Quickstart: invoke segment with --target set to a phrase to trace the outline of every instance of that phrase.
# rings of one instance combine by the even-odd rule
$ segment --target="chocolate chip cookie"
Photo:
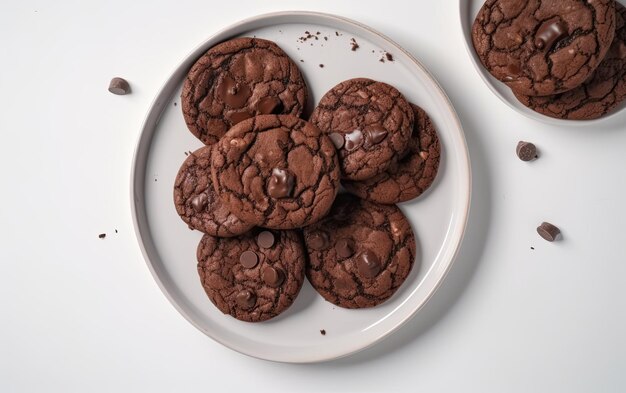
[[[345,81],[335,86],[323,96],[310,118],[311,122],[331,137],[339,152],[342,178],[352,180],[365,180],[383,172],[388,168],[394,156],[402,154],[406,151],[413,126],[413,112],[409,104],[398,90],[387,84],[364,78],[358,78]]]
[[[394,205],[381,205],[361,200],[349,194],[340,194],[337,199],[328,217],[316,224],[304,229],[305,244],[309,257],[309,263],[306,270],[307,276],[313,287],[328,301],[336,305],[347,308],[363,308],[376,306],[391,297],[408,276],[413,266],[416,253],[415,239],[409,223],[400,210]]]
[[[536,112],[555,118],[577,120],[587,120],[599,118],[615,109],[626,97],[626,7],[616,3],[616,30],[615,37],[607,55],[598,67],[591,78],[580,86],[567,92],[551,96],[533,97],[515,93],[519,101]]]
[[[189,130],[205,144],[214,144],[232,126],[243,120],[259,114],[291,114],[299,117],[306,104],[308,94],[304,79],[295,63],[273,42],[256,38],[241,37],[226,41],[211,48],[193,65],[186,78],[181,95],[182,111]]]
[[[210,167],[211,157],[211,147],[205,146],[190,154],[183,163],[176,178],[174,188],[174,201],[177,213],[190,228],[198,230],[210,235],[222,237],[228,237],[242,234],[251,229],[254,225],[243,222],[225,206],[215,192],[212,184]]]
[[[392,165],[387,171],[367,180],[358,182],[354,181],[343,181],[342,184],[347,191],[363,199],[384,204],[392,204],[407,201],[417,197],[430,187],[434,180],[438,171],[440,156],[440,143],[434,125],[424,110],[415,105],[411,104],[414,113],[415,123],[408,151],[404,157],[394,161]]]
[[[339,188],[340,172],[336,150],[331,140],[312,124],[291,115],[260,115],[242,122],[231,128],[215,146],[212,158],[212,173],[215,189],[229,209],[244,221],[268,228],[281,229],[299,228],[313,223],[325,216],[331,207]]]
[[[296,231],[269,231],[256,229],[242,236],[230,238],[219,238],[207,235],[203,237],[197,249],[198,271],[205,292],[219,310],[243,321],[258,322],[270,319],[285,311],[293,302],[301,289],[304,280],[305,254],[300,236]]]
[[[613,39],[615,30],[615,0],[565,0],[553,1],[531,0],[526,1],[512,0],[487,0],[479,12],[473,25],[472,36],[475,50],[486,69],[495,77],[520,94],[531,96],[539,96],[557,94],[577,87],[587,80],[603,59],[609,48]]]

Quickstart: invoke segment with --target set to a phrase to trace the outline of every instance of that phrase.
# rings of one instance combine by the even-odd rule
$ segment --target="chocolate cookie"
[[[544,115],[556,118],[578,120],[588,120],[601,117],[615,109],[626,97],[626,7],[616,3],[616,30],[615,37],[607,55],[598,67],[591,78],[580,86],[564,93],[550,96],[534,97],[526,96],[514,92],[519,101],[531,109]]]
[[[413,112],[409,104],[398,90],[387,84],[364,78],[358,78],[345,81],[335,86],[323,96],[311,117],[310,121],[331,137],[339,152],[343,178],[351,180],[364,180],[383,172],[388,168],[393,157],[406,151],[413,126]]]
[[[440,144],[435,128],[427,114],[418,106],[411,104],[414,112],[415,123],[408,151],[404,157],[394,161],[390,168],[385,172],[363,181],[343,181],[342,183],[345,189],[363,199],[384,204],[392,204],[410,200],[419,196],[433,183],[438,170],[440,158]]]
[[[232,126],[243,120],[259,114],[290,114],[299,116],[305,106],[308,93],[305,82],[296,64],[273,42],[255,38],[242,37],[233,39],[217,45],[208,50],[191,68],[184,83],[181,98],[183,114],[189,130],[205,144],[214,144]]]
[[[414,263],[416,248],[415,238],[408,221],[399,209],[394,205],[380,205],[361,200],[349,194],[340,194],[337,199],[329,215],[322,221],[304,229],[305,243],[309,258],[309,263],[306,271],[307,277],[315,289],[328,301],[336,305],[347,308],[363,308],[376,306],[391,297],[408,276]]]
[[[212,159],[212,173],[215,189],[229,209],[243,220],[266,228],[283,229],[299,228],[313,223],[325,216],[331,207],[339,188],[340,171],[336,151],[330,139],[310,123],[290,115],[262,115],[242,122],[231,128],[215,146]]]
[[[472,32],[474,48],[484,66],[493,76],[507,84],[513,90],[524,95],[535,96],[557,94],[577,87],[589,77],[601,62],[609,48],[613,39],[615,30],[615,0],[564,0],[554,1],[530,0],[526,1],[512,0],[487,0],[479,12],[473,25]]]
[[[240,235],[251,229],[255,225],[247,224],[231,213],[216,194],[212,184],[210,167],[211,157],[211,147],[205,146],[190,154],[180,168],[174,184],[174,201],[177,213],[189,227],[214,236],[225,237]]]
[[[231,238],[218,238],[206,235],[202,239],[197,249],[198,271],[204,289],[209,298],[221,312],[243,321],[258,322],[275,317],[284,311],[293,303],[301,288],[304,280],[305,254],[299,234],[294,231],[273,232],[256,229],[242,236]]]

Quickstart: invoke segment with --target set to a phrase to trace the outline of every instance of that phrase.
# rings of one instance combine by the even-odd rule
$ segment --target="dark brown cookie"
[[[385,171],[389,166],[393,157],[406,151],[413,126],[413,112],[409,104],[398,90],[387,84],[364,78],[358,78],[345,81],[335,86],[323,96],[309,120],[324,132],[330,135],[339,152],[343,178],[351,180],[365,180]]]
[[[598,67],[591,78],[580,86],[567,92],[551,96],[533,97],[527,96],[514,92],[519,101],[536,112],[555,118],[577,120],[586,120],[595,119],[605,115],[615,109],[626,97],[626,7],[616,3],[616,30],[615,37],[607,55]]]
[[[180,168],[174,184],[174,201],[177,212],[188,226],[213,236],[226,237],[240,235],[251,229],[254,225],[243,222],[237,216],[233,215],[216,194],[212,184],[210,164],[211,160],[211,147],[205,146],[190,154]]]
[[[293,303],[303,284],[306,256],[299,233],[292,231],[267,231],[256,229],[242,236],[230,238],[219,238],[205,235],[197,248],[198,272],[205,291],[209,298],[224,314],[228,314],[242,321],[259,322],[275,317],[284,311]]]
[[[278,229],[292,229],[311,224],[324,217],[331,207],[339,188],[340,171],[336,151],[330,139],[324,135],[312,124],[290,115],[261,115],[237,124],[216,144],[212,159],[212,174],[216,190],[229,209],[245,221],[264,227]]]
[[[191,68],[184,83],[181,97],[182,111],[189,130],[205,144],[214,144],[232,126],[243,120],[259,114],[290,114],[299,116],[305,106],[308,93],[305,82],[296,64],[273,42],[255,38],[242,37],[233,39],[217,45],[208,50]]]
[[[435,128],[427,114],[418,106],[411,104],[414,112],[415,122],[412,137],[409,144],[409,149],[405,156],[398,160],[394,160],[390,168],[385,172],[363,181],[343,181],[342,184],[347,191],[369,201],[386,204],[392,204],[407,201],[419,196],[432,184],[438,171],[440,156],[440,144]]]
[[[561,0],[557,1],[533,0],[487,0],[479,12],[473,25],[472,34],[474,48],[484,66],[493,76],[507,84],[513,90],[525,95],[536,96],[556,94],[572,89],[582,84],[593,72],[601,62],[609,48],[613,39],[615,30],[615,0]]]
[[[372,307],[382,303],[393,295],[408,276],[413,266],[416,252],[415,238],[409,223],[400,210],[394,205],[380,205],[361,200],[349,194],[340,194],[337,199],[329,215],[322,221],[304,229],[305,243],[309,258],[307,269],[307,276],[313,287],[328,301],[344,308],[361,308]]]

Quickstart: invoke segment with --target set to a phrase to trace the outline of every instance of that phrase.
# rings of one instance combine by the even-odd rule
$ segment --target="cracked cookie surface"
[[[177,212],[182,219],[191,229],[195,229],[210,235],[222,237],[228,237],[242,234],[250,230],[253,226],[242,221],[225,206],[215,192],[212,184],[210,167],[211,157],[211,147],[205,146],[191,153],[183,163],[175,179],[174,192],[174,201]]]
[[[414,234],[408,221],[396,205],[381,205],[361,200],[349,194],[340,194],[337,199],[329,215],[318,223],[304,229],[305,244],[309,259],[306,271],[307,277],[311,284],[327,301],[344,308],[362,308],[373,307],[382,303],[392,296],[405,280],[413,267],[416,254],[416,246]]]
[[[387,84],[364,78],[357,78],[344,81],[329,90],[322,98],[311,116],[310,121],[332,138],[338,150],[342,172],[342,178],[352,180],[364,180],[383,172],[388,168],[393,157],[405,153],[413,126],[413,112],[408,102],[397,89]]]
[[[308,93],[304,79],[296,64],[273,42],[256,38],[242,37],[226,41],[211,48],[193,64],[184,82],[181,97],[182,112],[188,129],[205,144],[214,144],[231,127],[241,121],[259,114],[288,114],[299,116],[306,104]]]
[[[409,150],[405,156],[393,162],[387,171],[364,181],[343,181],[342,184],[347,191],[369,201],[386,204],[392,204],[407,201],[417,197],[431,186],[437,174],[439,166],[441,149],[436,130],[431,120],[423,109],[415,105],[411,104],[414,114],[415,122],[411,139],[409,143]]]
[[[330,139],[312,124],[290,115],[261,115],[242,122],[231,128],[215,146],[212,158],[212,176],[216,192],[231,211],[244,221],[263,227],[277,229],[288,229],[299,228],[313,223],[325,216],[331,207],[339,188],[340,171],[336,151]]]
[[[219,238],[207,235],[203,237],[197,249],[198,271],[203,288],[211,301],[220,311],[242,321],[259,322],[273,318],[289,308],[298,294],[304,282],[305,254],[300,236],[296,231],[268,231],[257,228],[241,236],[229,238]]]
[[[505,83],[513,90],[521,94],[532,96],[540,96],[560,93],[574,88],[583,83],[593,72],[603,59],[613,40],[615,29],[615,0],[567,0],[553,1],[531,0],[487,0],[477,15],[472,28],[472,37],[475,50],[486,69],[496,78]]]
[[[614,40],[607,54],[590,79],[577,88],[557,95],[538,97],[525,96],[514,92],[518,100],[526,106],[535,111],[544,115],[556,118],[576,120],[587,120],[599,118],[614,110],[626,97],[626,7],[616,3],[616,31]]]

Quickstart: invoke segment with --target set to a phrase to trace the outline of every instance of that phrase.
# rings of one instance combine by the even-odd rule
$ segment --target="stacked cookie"
[[[519,101],[536,112],[555,118],[578,120],[588,120],[601,117],[614,110],[626,98],[626,8],[613,0],[536,0],[521,2],[510,0],[487,0],[479,12],[471,29],[474,47],[484,67],[496,78],[510,87]]]
[[[189,227],[205,233],[197,249],[198,270],[204,289],[211,301],[223,312],[243,321],[258,322],[277,316],[291,305],[302,287],[305,275],[316,290],[327,300],[341,307],[358,308],[377,306],[392,296],[411,271],[415,258],[415,239],[409,223],[395,203],[414,199],[433,183],[439,164],[439,141],[431,121],[422,109],[407,102],[400,92],[390,85],[363,78],[341,82],[324,96],[308,121],[301,118],[308,96],[306,84],[297,66],[275,43],[257,38],[235,38],[209,49],[189,71],[181,96],[183,114],[189,130],[206,145],[187,156],[177,175],[174,187],[174,201],[177,212]],[[341,183],[348,192],[339,194]]]

